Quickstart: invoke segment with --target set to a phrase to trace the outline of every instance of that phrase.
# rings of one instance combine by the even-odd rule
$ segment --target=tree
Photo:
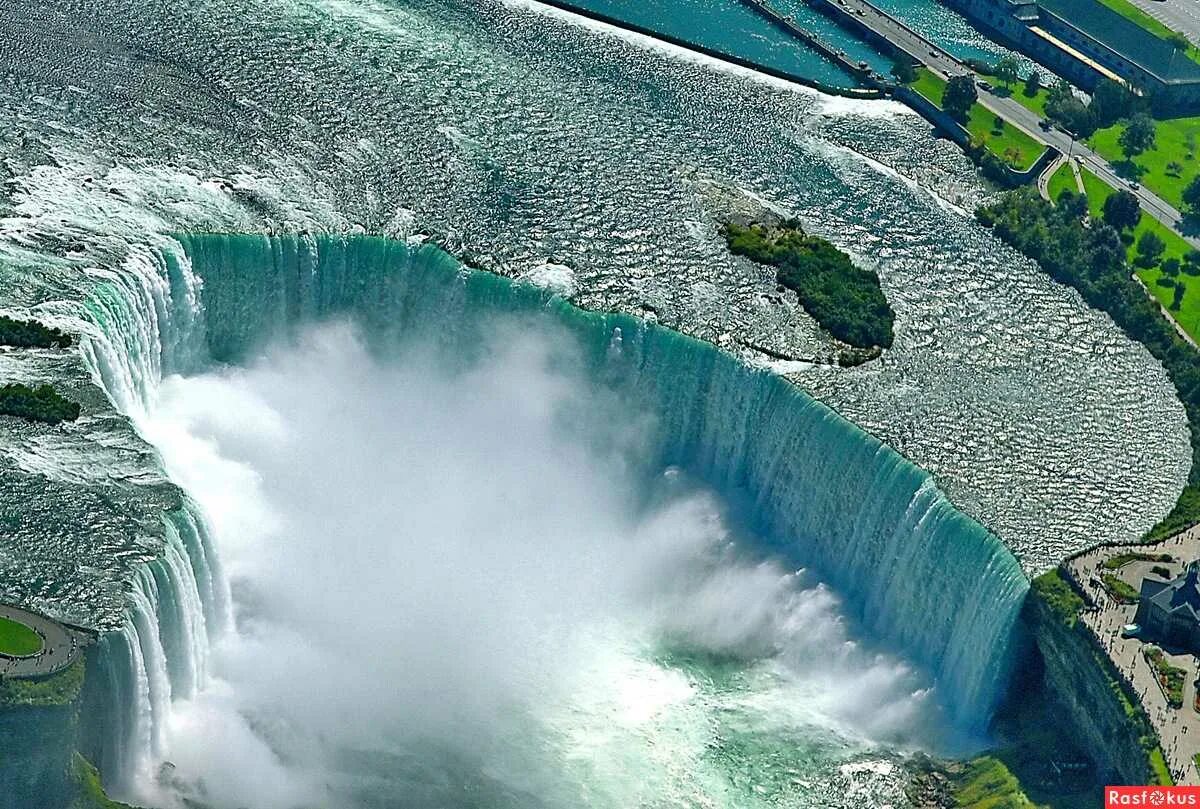
[[[945,110],[956,118],[965,118],[967,114],[978,98],[978,93],[972,77],[968,75],[958,75],[950,78],[943,96],[942,105]]]
[[[1096,87],[1093,92],[1091,107],[1099,127],[1104,127],[1112,124],[1123,118],[1129,117],[1135,112],[1136,98],[1131,90],[1127,86],[1105,78]]]
[[[1019,65],[1014,57],[1006,56],[997,63],[995,70],[995,76],[1006,88],[1017,81]]]
[[[1179,275],[1181,267],[1181,263],[1178,258],[1173,257],[1165,259],[1161,262],[1160,267],[1161,271],[1167,276],[1173,278]]]
[[[1064,189],[1059,196],[1056,204],[1063,212],[1065,217],[1071,221],[1080,222],[1089,213],[1087,196],[1070,189]]]
[[[1127,159],[1131,161],[1135,157],[1146,151],[1154,148],[1156,144],[1156,126],[1154,121],[1148,116],[1143,113],[1137,113],[1130,119],[1118,137],[1118,141]]]
[[[1027,97],[1035,97],[1041,88],[1041,78],[1039,72],[1034,69],[1026,78],[1025,83],[1024,92]]]
[[[900,58],[893,62],[890,73],[902,84],[909,84],[916,80],[917,76],[913,64],[906,58]]]
[[[1200,216],[1200,175],[1196,175],[1187,185],[1182,192],[1182,199],[1185,206],[1193,215]]]
[[[1178,311],[1180,309],[1186,290],[1184,283],[1177,282],[1174,284],[1173,297],[1172,302],[1169,308],[1174,311]]]
[[[1144,267],[1150,267],[1154,265],[1165,250],[1166,245],[1162,238],[1152,231],[1147,230],[1138,240],[1136,248],[1140,264]]]
[[[1179,178],[1184,168],[1183,164],[1175,160],[1167,162],[1165,169],[1165,173],[1174,177]]]
[[[1097,123],[1091,109],[1073,94],[1066,82],[1059,82],[1050,91],[1046,106],[1047,117],[1059,123],[1078,138],[1086,138],[1091,136],[1097,128]]]
[[[1141,209],[1137,197],[1127,190],[1121,190],[1106,199],[1103,206],[1103,220],[1119,231],[1134,228],[1141,220]]]

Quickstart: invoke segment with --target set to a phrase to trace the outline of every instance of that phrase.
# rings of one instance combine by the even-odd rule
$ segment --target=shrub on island
[[[72,345],[71,336],[56,328],[46,326],[36,321],[23,321],[0,315],[0,344],[22,348],[66,348]]]
[[[8,415],[51,424],[56,424],[77,419],[81,411],[80,405],[64,398],[50,385],[44,385],[34,388],[18,383],[11,383],[0,386],[0,415]]]
[[[835,338],[856,348],[889,347],[893,344],[894,313],[884,295],[876,272],[856,267],[850,257],[826,240],[806,234],[797,220],[791,219],[774,226],[755,224],[744,226],[732,223],[725,224],[723,230],[730,251],[758,263],[776,268],[777,283],[798,293],[801,304],[814,319]]]

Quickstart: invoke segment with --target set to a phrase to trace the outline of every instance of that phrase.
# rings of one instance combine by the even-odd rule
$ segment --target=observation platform
[[[0,678],[35,678],[49,676],[66,668],[76,661],[91,638],[88,634],[42,615],[14,606],[0,604],[0,617],[28,627],[41,639],[41,649],[29,655],[17,656],[6,654],[0,651]]]

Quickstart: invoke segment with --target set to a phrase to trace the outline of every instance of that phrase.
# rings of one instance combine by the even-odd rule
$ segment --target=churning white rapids
[[[241,367],[167,379],[138,427],[160,450],[169,471],[207,511],[233,585],[237,628],[215,644],[208,687],[171,707],[158,757],[144,761],[129,798],[176,807],[186,797],[219,809],[329,806],[472,807],[707,807],[903,805],[900,750],[953,745],[929,678],[902,659],[860,643],[835,594],[809,574],[749,553],[725,504],[668,469],[650,489],[630,470],[647,421],[582,378],[567,337],[499,323],[493,350],[467,368],[417,347],[385,360],[372,356],[350,325],[321,326]]]

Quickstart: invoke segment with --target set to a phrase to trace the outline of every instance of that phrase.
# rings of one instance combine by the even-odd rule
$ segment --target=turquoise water
[[[626,316],[589,313],[569,306],[540,289],[481,272],[460,275],[450,257],[429,246],[415,252],[401,243],[377,239],[212,236],[180,237],[203,288],[207,346],[212,358],[236,362],[256,346],[303,323],[350,311],[362,319],[368,334],[384,345],[418,333],[436,335],[462,355],[486,344],[486,314],[549,311],[575,334],[586,352],[592,373],[657,416],[657,448],[646,456],[647,473],[678,464],[729,497],[749,498],[751,526],[781,551],[815,567],[846,595],[865,625],[889,638],[937,673],[956,717],[980,730],[1005,686],[1012,631],[1027,582],[1014,557],[994,536],[955,510],[922,471],[774,373],[752,370],[708,345]]]
[[[1015,558],[994,536],[953,508],[925,473],[776,374],[750,368],[712,346],[632,317],[579,310],[539,287],[468,269],[437,248],[370,237],[181,235],[159,258],[166,283],[139,296],[104,293],[92,304],[110,339],[96,348],[105,386],[163,452],[174,479],[192,487],[220,526],[240,507],[208,487],[235,474],[219,468],[204,472],[205,452],[179,448],[171,422],[154,427],[163,387],[186,386],[165,399],[193,414],[210,398],[216,408],[203,417],[264,426],[251,397],[228,413],[228,395],[160,378],[163,367],[196,378],[228,364],[255,363],[269,345],[302,337],[313,324],[351,316],[378,357],[402,356],[407,345],[433,344],[443,368],[491,362],[499,318],[517,318],[523,332],[553,328],[579,350],[584,373],[639,429],[625,463],[647,492],[665,468],[681,470],[725,500],[754,541],[753,552],[779,561],[781,572],[801,566],[837,592],[807,585],[785,600],[787,614],[763,654],[715,654],[620,626],[588,627],[564,699],[553,689],[504,727],[513,740],[464,759],[453,750],[399,748],[385,779],[364,750],[337,766],[342,778],[369,773],[376,786],[348,788],[369,805],[396,790],[454,806],[626,806],[825,807],[837,805],[839,784],[856,783],[876,800],[895,803],[905,744],[850,731],[832,717],[858,714],[869,699],[846,692],[848,680],[901,694],[867,714],[873,726],[894,710],[941,729],[919,741],[936,745],[983,732],[1007,682],[1027,580]],[[260,734],[285,752],[292,741],[269,730],[291,720],[273,702],[230,712],[223,704],[252,688],[239,685],[238,667],[206,691],[209,637],[219,640],[228,598],[219,547],[245,545],[254,533],[211,537],[186,510],[170,516],[166,554],[135,577],[133,619],[102,647],[113,737],[91,752],[128,797],[174,805],[154,775],[163,759],[177,760],[184,795],[198,789],[194,728],[224,727],[239,738]],[[269,593],[246,599],[265,576],[242,573],[233,583],[235,609],[269,617],[278,611]],[[439,783],[445,776],[474,784],[475,802],[449,800]],[[235,656],[240,643],[256,656],[265,642],[249,633],[216,646]],[[207,754],[207,778],[233,779],[232,761],[216,768]],[[266,728],[241,730],[236,717],[249,709]],[[345,346],[316,364],[334,368],[355,351]],[[716,616],[740,603],[717,590]],[[247,793],[217,789],[223,808]],[[312,458],[318,480],[334,456]],[[402,671],[390,681],[396,694],[406,689]],[[349,548],[333,555],[343,562],[357,558]],[[395,541],[408,542],[402,515]],[[276,406],[287,417],[296,405],[285,400]],[[957,731],[939,727],[943,710]],[[744,620],[736,614],[717,619],[717,625]],[[321,605],[340,591],[329,583]],[[358,567],[363,590],[372,576]],[[337,407],[332,391],[322,408]]]
[[[815,80],[834,86],[855,86],[852,79],[807,47],[769,23],[740,0],[574,0],[581,6],[776,67],[796,71]],[[992,63],[1005,56],[1014,56],[1028,68],[1032,62],[984,36],[963,17],[935,0],[876,0],[876,4],[958,57],[979,59]],[[887,72],[892,61],[802,0],[774,0],[775,8],[794,16],[799,24],[856,61],[866,61],[879,72]]]
[[[857,85],[850,76],[771,22],[741,0],[588,0],[576,0],[580,6],[657,30],[715,49],[798,74],[834,87],[852,87]],[[854,61],[865,60],[884,71],[891,63],[861,41],[847,34],[826,17],[796,0],[777,4],[778,9],[794,14],[799,24],[835,47],[844,50]]]

